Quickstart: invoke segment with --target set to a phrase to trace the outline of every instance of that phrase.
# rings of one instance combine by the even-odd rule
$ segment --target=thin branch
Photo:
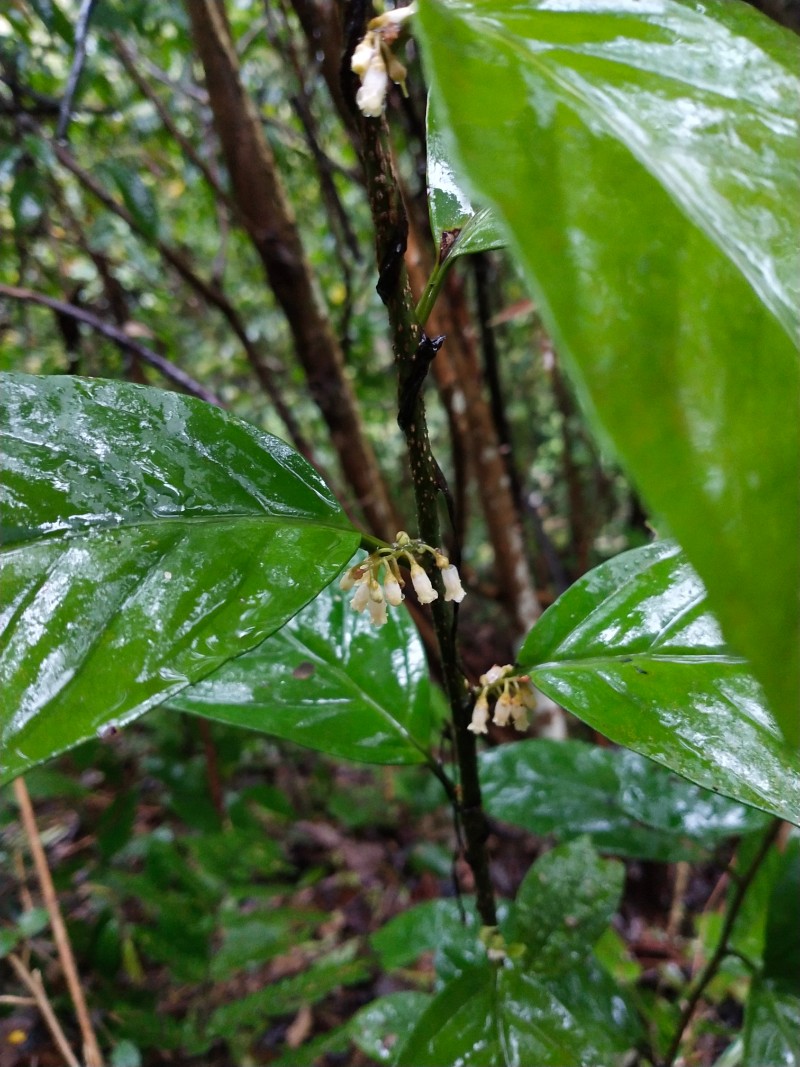
[[[81,185],[103,204],[106,208],[125,222],[131,230],[153,247],[190,287],[203,298],[206,303],[220,311],[241,344],[255,373],[285,426],[290,439],[298,451],[319,470],[310,444],[300,429],[294,414],[282,397],[273,373],[249,337],[240,316],[219,285],[206,281],[197,274],[187,256],[160,239],[153,240],[142,230],[126,207],[118,202],[81,166],[64,146],[56,143],[52,148],[60,163],[75,176]]]
[[[241,222],[237,206],[188,138],[183,134],[167,108],[148,81],[140,72],[135,54],[116,32],[110,36],[118,57],[126,71],[142,94],[152,104],[164,126],[181,149],[186,157],[200,172],[215,196]]]
[[[88,36],[92,12],[97,0],[83,0],[76,23],[74,55],[65,93],[59,109],[59,116],[54,138],[60,142],[65,139],[72,111],[73,102],[85,61]]]
[[[69,1067],[81,1067],[79,1060],[75,1057],[50,1003],[43,985],[40,973],[36,971],[30,972],[19,957],[12,953],[8,957],[9,962],[23,985],[31,992],[33,1001],[37,1006],[52,1036],[55,1043]],[[29,998],[16,998],[20,1001],[27,1001]],[[10,1002],[11,998],[2,998],[5,1002]]]
[[[13,784],[15,798],[19,808],[23,826],[34,863],[44,903],[48,913],[60,961],[74,1006],[83,1040],[83,1053],[87,1067],[102,1067],[103,1061],[91,1021],[83,990],[45,853],[38,832],[32,804],[23,777],[17,777]],[[29,987],[35,996],[34,989]]]
[[[146,346],[132,339],[124,330],[110,324],[76,305],[55,299],[29,289],[14,287],[0,283],[0,295],[49,308],[59,314],[67,316],[92,328],[161,373],[170,381],[179,386],[191,395],[219,407],[224,406],[220,398],[172,363]]]
[[[776,819],[768,829],[752,861],[737,883],[725,919],[716,949],[696,981],[683,1010],[674,1036],[664,1061],[664,1067],[672,1067],[678,1054],[683,1035],[704,992],[715,976],[722,961],[728,953],[728,943],[749,887],[783,825],[781,820]]]

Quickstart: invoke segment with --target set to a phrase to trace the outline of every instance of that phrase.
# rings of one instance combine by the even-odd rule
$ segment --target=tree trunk
[[[308,379],[309,390],[326,423],[345,476],[373,533],[390,541],[400,526],[372,449],[363,432],[354,392],[344,372],[344,359],[330,323],[316,296],[311,270],[305,256],[296,222],[277,171],[274,157],[253,102],[242,85],[238,63],[223,5],[217,0],[186,0],[195,45],[202,63],[212,111],[235,198],[248,233],[261,260],[269,284],[290,325],[296,353]]]

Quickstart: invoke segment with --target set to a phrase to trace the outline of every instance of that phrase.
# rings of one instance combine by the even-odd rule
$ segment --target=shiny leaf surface
[[[664,519],[700,573],[730,643],[749,660],[790,743],[800,743],[800,608],[796,594],[800,579],[800,441],[795,405],[800,386],[797,352],[800,221],[796,37],[742,4],[680,0],[535,0],[509,4],[491,0],[420,0],[418,27],[448,150],[475,197],[492,207],[523,267],[544,321],[568,365],[589,412],[612,441],[654,514]]]
[[[2,383],[3,489],[2,609],[0,647],[2,781],[110,727],[129,721],[260,641],[280,626],[331,580],[353,553],[359,537],[315,472],[288,445],[199,401],[158,390],[106,381],[5,375]]]
[[[426,141],[428,202],[432,235],[436,248],[454,258],[462,254],[480,252],[502,247],[505,243],[505,236],[496,223],[493,213],[487,209],[476,210],[453,170],[452,157],[441,129],[435,100],[431,97],[428,104]],[[449,240],[444,236],[448,234],[453,243],[443,246],[442,242]]]
[[[531,868],[519,889],[507,935],[508,940],[524,943],[528,950],[527,964],[530,969],[554,976],[574,967],[587,956],[615,913],[621,896],[625,870],[620,862],[600,859],[586,837],[557,847],[541,856]]]
[[[230,662],[197,684],[185,689],[170,701],[170,707],[267,733],[343,758],[371,763],[396,764],[420,763],[426,760],[432,725],[427,664],[417,632],[405,608],[390,609],[387,623],[378,629],[372,626],[366,613],[359,615],[348,606],[353,593],[343,593],[335,583],[319,596],[278,633],[252,651]]]
[[[674,542],[659,542],[614,558],[583,577],[548,609],[527,636],[518,658],[523,669],[530,672],[536,685],[571,712],[614,741],[661,763],[696,783],[800,824],[800,757],[786,743],[745,663],[730,652],[709,609],[702,582]]]
[[[635,1035],[635,1025],[625,1002],[611,980],[597,969],[585,966],[576,968],[565,982],[547,981],[543,976],[528,974],[522,966],[507,962],[497,968],[488,963],[475,967],[453,981],[434,999],[399,1052],[395,1061],[398,1067],[440,1067],[444,1064],[457,1064],[470,1067],[595,1067],[601,1063],[610,1067],[621,1062]]]
[[[370,1003],[356,1013],[349,1025],[354,1042],[360,1050],[377,1063],[394,1063],[394,1051],[400,1039],[412,1030],[417,1019],[428,1005],[431,999],[430,994],[409,990],[386,995]]]
[[[763,829],[768,817],[761,812],[705,790],[630,750],[604,748],[579,741],[536,739],[497,747],[479,756],[483,797],[489,815],[539,835],[553,835],[562,840],[588,833],[597,849],[618,855],[667,862],[700,860],[724,840]]]

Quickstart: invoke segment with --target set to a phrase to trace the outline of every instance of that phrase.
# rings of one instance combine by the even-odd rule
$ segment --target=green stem
[[[363,162],[376,235],[377,257],[381,272],[378,290],[388,310],[397,372],[399,408],[405,413],[402,426],[406,440],[417,513],[419,537],[429,545],[442,545],[439,520],[440,470],[431,451],[421,384],[428,364],[418,346],[423,335],[414,308],[403,262],[407,225],[405,212],[391,165],[384,122],[366,118],[361,123]],[[475,737],[467,728],[471,720],[471,705],[464,677],[459,669],[452,607],[444,601],[444,591],[439,571],[431,562],[425,567],[440,597],[431,605],[434,629],[439,647],[444,686],[453,719],[456,757],[461,778],[456,804],[466,843],[466,856],[475,877],[476,904],[484,925],[496,926],[496,911],[486,846],[488,827],[482,804]],[[409,396],[413,398],[413,404],[406,404]]]
[[[415,309],[415,320],[424,327],[444,283],[451,262],[449,258],[437,263],[428,280],[424,291]]]

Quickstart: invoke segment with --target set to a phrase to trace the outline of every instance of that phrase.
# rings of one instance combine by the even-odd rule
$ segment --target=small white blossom
[[[462,586],[457,568],[452,563],[442,569],[441,574],[445,590],[445,600],[460,603],[464,598],[466,593]]]
[[[518,696],[512,703],[511,715],[514,728],[520,732],[525,732],[529,726],[528,711]]]
[[[383,602],[384,598],[383,591],[378,581],[374,578],[370,578],[369,583],[369,593],[371,602],[379,603]]]
[[[356,577],[352,570],[347,570],[342,576],[339,582],[339,588],[344,591],[348,591],[352,589],[356,583]]]
[[[505,689],[498,698],[495,707],[493,718],[495,724],[502,727],[507,726],[513,714],[514,708],[513,699]]]
[[[421,566],[417,562],[412,562],[410,567],[412,583],[421,604],[427,604],[432,602],[438,598],[438,593],[433,587],[427,574]]]
[[[471,721],[467,729],[476,734],[485,734],[489,731],[487,727],[489,716],[489,711],[488,700],[485,692],[481,692],[476,700],[473,710]]]
[[[369,612],[372,624],[376,626],[383,626],[387,621],[387,610],[385,601],[382,597],[379,601],[371,597],[368,604]]]
[[[384,584],[384,589],[386,601],[393,606],[397,606],[403,601],[404,597],[399,581],[394,575],[390,574],[386,577]]]
[[[358,43],[353,53],[351,61],[351,69],[362,78],[365,75],[373,59],[379,50],[379,46],[376,40],[374,33],[370,32]]]
[[[356,104],[364,115],[368,117],[379,117],[383,112],[385,100],[389,85],[389,77],[384,60],[379,51],[372,59],[362,79],[362,84],[356,95]]]
[[[370,591],[368,582],[362,579],[358,585],[351,601],[351,605],[354,610],[359,613],[363,611],[370,602]]]

